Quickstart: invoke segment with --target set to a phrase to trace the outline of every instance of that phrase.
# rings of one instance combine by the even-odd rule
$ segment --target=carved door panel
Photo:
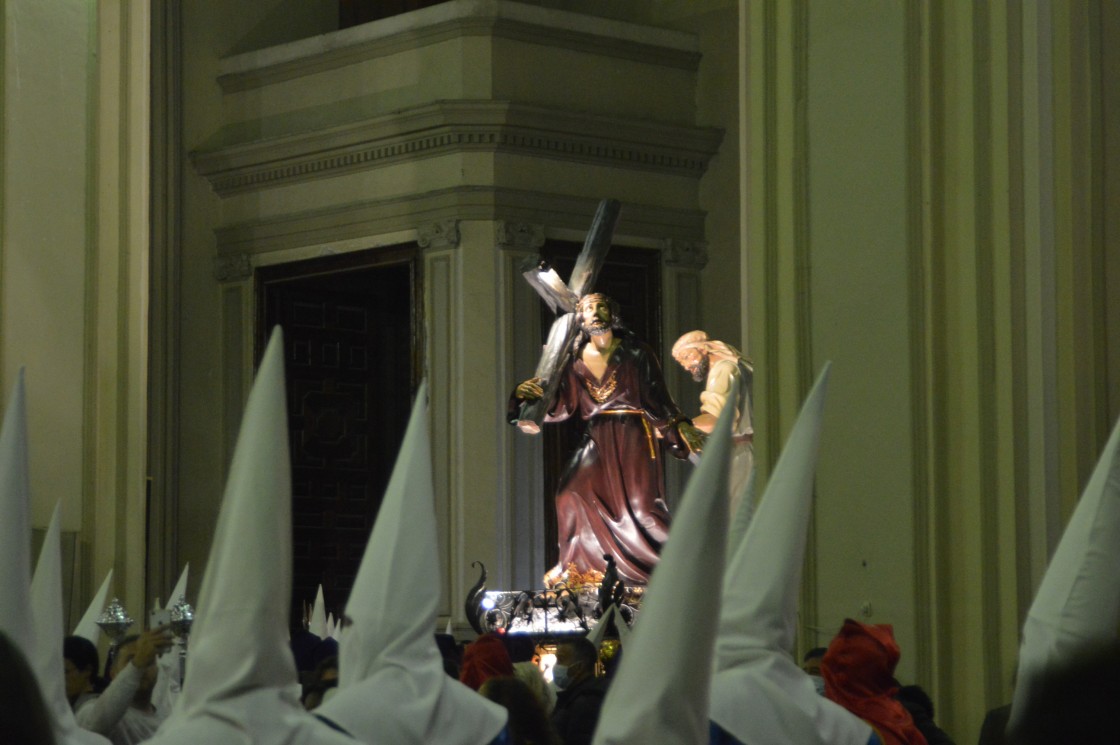
[[[260,338],[276,324],[283,326],[293,493],[293,619],[299,618],[303,602],[312,602],[320,582],[330,611],[339,616],[346,602],[406,428],[417,375],[419,310],[415,252],[398,250],[316,259],[258,271]]]
[[[619,303],[623,324],[659,354],[662,347],[662,334],[660,252],[653,250],[619,247],[612,247],[592,291],[606,293]],[[558,559],[555,498],[560,476],[579,443],[584,431],[583,421],[576,417],[562,423],[548,425],[543,428],[545,524],[545,567],[552,567]],[[540,251],[541,257],[552,265],[561,277],[568,279],[582,245],[570,242],[550,241]],[[552,312],[542,302],[542,345],[554,318]]]

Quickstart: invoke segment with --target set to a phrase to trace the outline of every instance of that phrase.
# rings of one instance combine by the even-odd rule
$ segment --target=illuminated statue
[[[546,583],[554,583],[571,563],[580,571],[605,571],[604,555],[611,555],[626,585],[645,585],[668,533],[669,517],[665,502],[660,439],[664,439],[676,457],[688,458],[691,443],[698,447],[700,435],[674,402],[665,385],[659,361],[651,349],[622,326],[616,304],[610,298],[598,293],[581,296],[574,310],[580,328],[559,377],[558,389],[543,421],[556,423],[576,414],[588,424],[582,441],[562,477],[556,501],[558,527],[559,563],[546,574]],[[522,402],[539,400],[545,392],[538,377],[522,382],[511,397],[510,421],[515,424]]]
[[[705,432],[711,431],[728,400],[728,395],[734,379],[738,378],[740,382],[738,398],[733,404],[738,409],[732,432],[734,445],[730,486],[732,515],[737,509],[753,465],[753,430],[752,395],[753,365],[735,348],[723,342],[710,339],[705,331],[695,330],[682,335],[672,347],[672,356],[696,381],[705,384],[705,389],[700,395],[701,413],[692,420],[696,428]]]

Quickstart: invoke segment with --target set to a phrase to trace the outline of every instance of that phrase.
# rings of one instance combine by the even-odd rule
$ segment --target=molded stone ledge
[[[393,115],[302,134],[247,142],[191,153],[194,165],[220,196],[383,166],[407,160],[467,151],[519,154],[700,178],[722,142],[723,130],[591,115],[504,102],[476,101],[437,102]]]
[[[490,187],[474,186],[454,188],[387,200],[369,201],[262,221],[220,227],[215,232],[219,256],[246,254],[252,255],[392,234],[427,226],[467,220],[490,220],[546,226],[546,230],[584,233],[598,205],[598,199]],[[621,245],[644,245],[666,249],[672,239],[691,245],[703,241],[705,213],[699,210],[674,209],[662,206],[624,202],[615,242]]]
[[[696,36],[683,32],[498,0],[455,0],[363,25],[223,59],[218,80],[225,94],[248,90],[343,67],[454,38],[480,35],[495,36],[663,66],[696,71],[700,57]]]

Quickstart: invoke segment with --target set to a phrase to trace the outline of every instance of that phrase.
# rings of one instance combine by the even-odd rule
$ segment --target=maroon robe
[[[596,379],[579,357],[574,358],[566,369],[553,406],[545,421],[559,422],[577,414],[588,423],[584,438],[562,475],[556,502],[560,567],[573,564],[582,571],[605,569],[604,553],[613,557],[622,580],[629,585],[646,585],[668,531],[669,516],[664,497],[664,479],[658,430],[677,457],[686,458],[689,452],[675,426],[686,419],[666,388],[659,362],[650,348],[627,332],[614,331],[620,341],[601,379]]]

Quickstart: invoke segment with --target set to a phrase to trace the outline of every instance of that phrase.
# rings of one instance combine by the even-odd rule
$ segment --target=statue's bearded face
[[[673,355],[677,361],[693,378],[697,382],[705,382],[710,368],[708,356],[705,352],[700,349],[694,347],[681,350]]]
[[[581,302],[579,307],[580,321],[583,329],[592,336],[600,335],[610,330],[612,318],[609,301],[605,299],[593,298]]]

